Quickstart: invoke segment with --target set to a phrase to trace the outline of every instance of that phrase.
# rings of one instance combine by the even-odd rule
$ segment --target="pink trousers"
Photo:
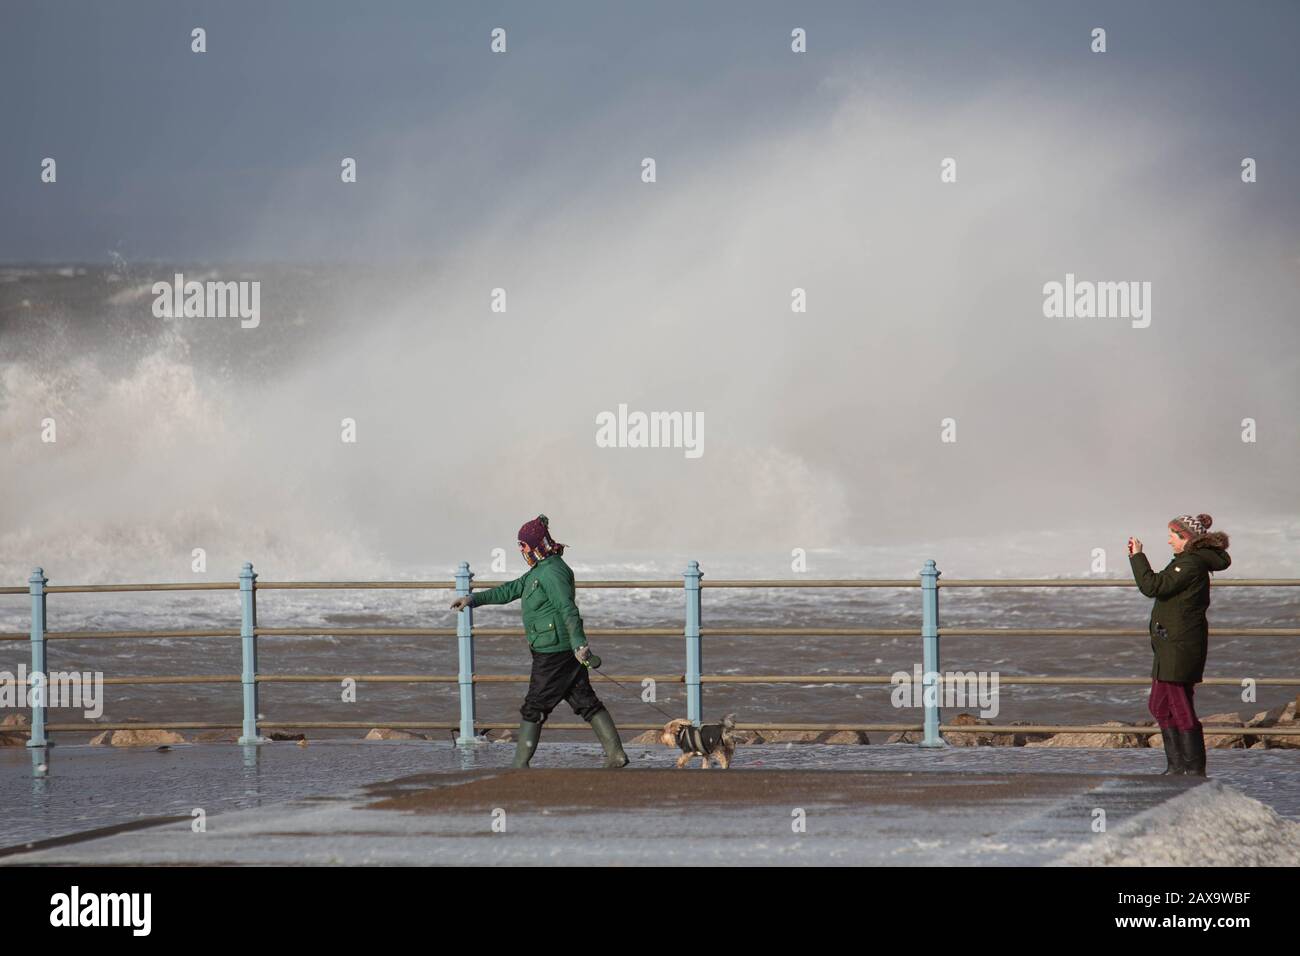
[[[1153,679],[1148,705],[1150,712],[1161,728],[1170,727],[1182,731],[1192,731],[1200,729],[1201,725],[1196,715],[1193,703],[1194,683],[1180,683]]]

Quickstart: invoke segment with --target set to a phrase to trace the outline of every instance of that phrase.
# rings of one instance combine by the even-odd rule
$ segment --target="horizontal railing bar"
[[[174,675],[147,677],[143,676],[113,677],[105,677],[102,682],[106,685],[152,685],[185,684],[241,683],[241,675],[234,675]]]
[[[457,637],[456,628],[353,627],[349,628],[293,627],[255,628],[255,635],[268,637],[287,636],[340,636],[363,637],[416,636]],[[647,636],[682,637],[683,629],[679,626],[656,628],[622,628],[584,627],[584,633],[593,636]],[[473,637],[522,637],[526,632],[521,628],[497,628],[475,627]]]
[[[891,685],[894,677],[883,675],[798,675],[776,674],[772,675],[701,675],[701,682],[713,684],[765,684],[798,683]],[[257,674],[258,683],[335,683],[350,679],[360,683],[457,683],[459,675],[411,674],[350,674],[281,675]],[[1072,686],[1077,685],[1149,686],[1150,678],[1086,676],[999,676],[998,684],[1021,685]],[[102,682],[107,685],[143,685],[237,683],[241,681],[240,675],[168,675],[154,676],[105,677]],[[649,679],[661,683],[684,683],[684,674],[598,674],[603,677],[622,682],[637,682]],[[473,683],[526,683],[531,679],[528,674],[474,674]],[[1256,686],[1300,686],[1300,677],[1251,677]],[[1244,678],[1206,678],[1202,683],[1207,685],[1240,687]],[[969,673],[958,667],[951,667],[945,673]]]
[[[914,637],[917,629],[904,627],[702,627],[699,631],[705,637]],[[1120,627],[939,627],[939,637],[1146,637],[1149,631]],[[259,627],[254,631],[258,637],[456,637],[455,627]],[[234,630],[183,630],[179,631],[48,631],[44,640],[122,640],[183,639],[190,637],[240,637]],[[594,637],[681,637],[681,627],[589,627],[584,630]],[[1211,627],[1209,637],[1300,637],[1300,627]],[[502,627],[474,628],[474,637],[524,637],[524,628]],[[30,641],[31,637],[22,633],[0,633],[0,641]]]
[[[662,637],[670,637],[683,638],[683,626],[674,627],[623,628],[613,627],[584,627],[584,633],[592,636],[609,637],[623,636]],[[522,637],[525,633],[522,628],[488,628],[475,626],[473,633],[476,639],[480,636],[497,637]]]
[[[770,683],[889,684],[893,682],[892,676],[870,675],[702,675],[700,679],[705,683],[730,684]],[[1150,687],[1151,678],[1102,677],[1096,676],[1061,677],[1007,677],[999,674],[998,684],[1087,685],[1128,685]],[[1251,678],[1254,684],[1276,686],[1300,686],[1300,678]],[[1202,684],[1240,687],[1245,678],[1205,678]],[[943,673],[968,673],[973,672],[949,665]],[[630,677],[625,679],[642,679]]]
[[[256,590],[274,590],[349,589],[354,590],[377,589],[447,590],[456,588],[455,581],[369,582],[264,582],[259,580],[254,585]],[[674,581],[628,581],[615,580],[611,581],[574,581],[577,588],[604,588],[617,589],[640,588],[682,588],[684,583],[680,580]],[[472,589],[484,590],[509,582],[483,580],[472,582]]]
[[[458,683],[458,675],[427,675],[421,674],[399,675],[374,675],[352,674],[326,675],[267,675],[259,673],[256,677],[257,683],[338,683],[348,679],[360,683]]]
[[[1008,677],[999,675],[999,684],[1083,685],[1129,685],[1150,687],[1151,678],[1100,677],[1096,676],[1034,676]],[[1300,686],[1300,678],[1278,677],[1261,678],[1251,677],[1247,678],[1257,685],[1280,686]],[[1219,677],[1221,678],[1205,678],[1200,683],[1207,685],[1240,687],[1246,678]],[[945,673],[970,672],[947,664]]]
[[[708,637],[823,636],[884,637],[910,637],[916,635],[916,628],[756,627],[701,627],[701,635]],[[1148,630],[1127,628],[978,628],[940,627],[939,637],[1146,637]],[[455,628],[354,627],[350,628],[295,627],[291,628],[255,628],[256,636],[411,637],[456,637]],[[228,629],[190,630],[87,631],[47,632],[46,640],[147,639],[174,638],[239,638],[239,633]],[[682,628],[611,628],[592,627],[584,629],[589,635],[601,637],[682,637]],[[1244,636],[1249,637],[1300,637],[1300,628],[1259,628],[1226,626],[1210,628],[1210,637]],[[475,637],[523,637],[523,628],[475,628]],[[0,634],[0,641],[30,641],[29,634]]]
[[[255,590],[297,590],[320,589],[324,590],[343,589],[398,589],[421,590],[440,590],[455,589],[455,581],[411,581],[337,582],[264,582],[258,579],[254,584]]]
[[[105,722],[88,722],[82,723],[63,723],[45,724],[46,732],[72,732],[89,731],[98,733],[107,730],[195,730],[240,729],[242,725],[238,722],[228,723],[194,722],[141,722],[121,723]],[[1,733],[27,732],[28,727],[0,730]]]
[[[163,638],[204,638],[219,637],[236,638],[240,636],[237,629],[215,629],[211,630],[170,630],[106,631],[46,632],[46,640],[136,639]]]
[[[176,591],[228,590],[239,590],[239,582],[196,582],[191,583],[123,584],[95,585],[47,585],[44,590],[46,594],[57,593],[98,593],[121,592]]]
[[[942,626],[937,630],[940,637],[976,637],[994,636],[1017,637],[1025,636],[1042,637],[1139,637],[1149,636],[1149,631],[1145,629],[1125,628],[1010,628],[971,628]]]
[[[457,730],[461,727],[459,721],[395,721],[374,720],[366,721],[332,722],[311,721],[303,722],[281,721],[259,721],[259,729],[355,729],[378,728],[401,730],[437,729],[446,730]],[[518,729],[519,717],[496,722],[485,722],[475,721],[475,730],[500,729]],[[591,731],[588,723],[554,723],[548,720],[547,727],[551,730],[580,730]],[[662,727],[662,723],[641,725],[646,729]],[[629,727],[638,726],[624,723]]]
[[[1135,581],[1131,578],[1079,579],[945,579],[941,577],[936,584],[941,588],[991,588],[1006,587],[1025,588],[1092,587],[1103,588],[1124,587],[1135,588]]]
[[[1093,734],[1150,736],[1160,733],[1160,728],[1150,726],[1065,725],[1031,724],[1019,725],[939,725],[939,731],[945,733],[1012,734]],[[410,730],[457,730],[460,725],[455,721],[427,722],[373,720],[342,722],[303,721],[259,722],[259,727],[266,729],[355,729],[378,728]],[[923,725],[902,724],[737,723],[737,730],[833,732],[837,731],[886,732],[923,732]],[[195,722],[115,724],[86,722],[81,724],[51,724],[46,726],[48,732],[71,732],[117,730],[173,730],[240,729],[239,723],[201,723]],[[1271,737],[1300,735],[1300,727],[1255,727],[1203,725],[1205,735]],[[514,729],[518,727],[518,718],[504,721],[475,721],[475,730]],[[587,723],[548,723],[550,730],[590,730]],[[664,725],[623,722],[623,726],[632,729],[656,729]],[[27,728],[9,728],[5,733],[20,734]]]
[[[920,581],[916,579],[818,579],[811,580],[763,579],[712,580],[703,578],[700,586],[709,588],[920,588]],[[1082,579],[941,579],[937,581],[939,588],[1047,588],[1070,587],[1134,587],[1134,582],[1128,578]],[[454,581],[274,582],[258,580],[254,586],[256,590],[370,589],[451,590],[456,586]],[[44,593],[88,593],[166,591],[239,590],[239,582],[196,582],[89,585],[49,585]],[[683,588],[683,580],[603,580],[575,581],[576,588],[596,589]],[[1211,581],[1214,587],[1300,587],[1300,579],[1219,579]],[[475,581],[471,587],[482,590],[508,582],[503,581]],[[30,589],[23,587],[0,587],[1,594],[28,594]]]
[[[915,636],[917,629],[913,628],[784,627],[780,628],[748,627],[701,627],[701,634],[707,636]],[[429,636],[456,637],[455,628],[402,628],[380,627],[326,628],[313,627],[259,628],[254,629],[257,636]],[[584,633],[593,636],[645,636],[682,637],[683,629],[679,626],[658,628],[584,627]],[[525,633],[522,628],[485,628],[475,627],[473,637],[522,637]]]
[[[815,579],[809,580],[787,579],[765,579],[713,580],[703,577],[700,582],[701,588],[904,588],[920,588],[920,579]]]
[[[256,636],[277,637],[287,636],[384,637],[400,636],[411,637],[457,637],[455,628],[356,627],[351,628],[288,627],[284,628],[255,628]],[[647,636],[682,637],[682,628],[615,628],[587,627],[583,631],[590,636]],[[485,628],[475,627],[473,637],[524,637],[525,631],[521,628]]]
[[[615,680],[620,682],[639,681],[647,679],[651,679],[659,683],[684,683],[686,677],[682,674],[655,675],[605,674],[601,670],[594,673],[611,680]],[[517,675],[479,674],[475,673],[472,678],[474,683],[484,683],[527,682],[531,679],[529,674]],[[599,680],[593,677],[593,684]]]
[[[1160,734],[1160,727],[1132,726],[1071,726],[1049,725],[940,725],[940,731],[950,733],[1041,733],[1066,734],[1151,735]],[[1206,735],[1261,736],[1291,736],[1300,735],[1300,727],[1277,728],[1273,727],[1263,728],[1236,726],[1206,725],[1202,726]]]
[[[388,636],[427,636],[450,637],[456,636],[456,628],[355,627],[347,628],[313,627],[256,627],[253,632],[257,637],[296,636],[348,636],[365,637]],[[524,630],[520,629],[509,633],[522,635]],[[480,636],[480,632],[476,628],[475,637]]]
[[[806,627],[711,627],[702,626],[700,630],[701,636],[900,636],[915,637],[919,628]]]
[[[456,588],[455,581],[373,582],[264,582],[259,580],[254,585],[256,590],[271,590],[292,589],[297,590],[320,589],[438,589],[443,590]],[[639,588],[683,588],[683,581],[637,580],[606,580],[602,581],[575,581],[575,587],[620,589]],[[484,590],[509,582],[481,580],[472,582],[472,589]]]
[[[977,636],[990,636],[1097,637],[1148,637],[1150,632],[1146,629],[1100,628],[957,628],[941,626],[938,630],[940,637]],[[1222,626],[1209,628],[1210,637],[1237,636],[1300,636],[1300,628],[1259,628]]]
[[[938,581],[938,587],[977,588],[989,588],[1008,587],[1025,588],[1042,587],[1046,588],[1065,587],[1136,587],[1133,578],[1080,579],[945,579],[941,577]],[[1300,587],[1300,579],[1212,579],[1211,584],[1215,587],[1229,586],[1262,587]]]
[[[684,580],[680,579],[654,580],[591,580],[575,581],[575,587],[591,589],[680,589],[684,587]],[[471,586],[475,589],[481,589],[494,587],[509,582],[505,581],[474,581]]]

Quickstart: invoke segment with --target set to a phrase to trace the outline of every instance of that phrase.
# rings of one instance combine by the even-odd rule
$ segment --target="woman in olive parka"
[[[1149,625],[1154,656],[1149,709],[1160,728],[1167,760],[1164,774],[1205,776],[1206,759],[1203,730],[1193,707],[1194,684],[1201,682],[1208,651],[1208,624],[1206,612],[1210,604],[1210,575],[1231,566],[1228,535],[1209,531],[1213,519],[1207,514],[1179,516],[1169,522],[1169,543],[1175,556],[1159,574],[1153,571],[1137,538],[1129,538],[1130,561],[1137,585],[1142,595],[1155,599]]]
[[[450,606],[454,610],[491,604],[505,604],[522,599],[523,624],[533,659],[528,691],[523,704],[514,767],[527,767],[536,749],[542,724],[561,700],[568,702],[574,712],[589,722],[605,750],[607,768],[623,768],[628,762],[615,724],[591,686],[587,667],[600,664],[590,651],[576,602],[573,572],[562,558],[565,546],[554,541],[549,534],[547,516],[541,515],[521,527],[518,534],[519,549],[530,567],[521,577],[480,593],[459,597]]]

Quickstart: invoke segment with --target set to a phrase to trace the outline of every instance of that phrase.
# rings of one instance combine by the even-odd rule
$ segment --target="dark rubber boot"
[[[513,767],[518,768],[528,767],[536,749],[540,737],[541,723],[523,720],[519,725],[518,738]]]
[[[1193,776],[1206,777],[1206,753],[1203,730],[1199,727],[1195,730],[1181,732],[1182,745],[1181,752],[1184,764],[1183,774]]]
[[[1182,775],[1185,771],[1183,759],[1177,736],[1179,732],[1169,727],[1161,728],[1161,733],[1167,765],[1160,775]]]
[[[625,767],[629,761],[622,747],[620,737],[612,718],[607,710],[602,709],[592,717],[590,722],[593,730],[604,748],[606,755],[605,768],[615,769]]]
[[[1175,751],[1176,769],[1170,772],[1174,775],[1187,775],[1190,771],[1190,753],[1189,748],[1188,733],[1171,727],[1168,732]]]

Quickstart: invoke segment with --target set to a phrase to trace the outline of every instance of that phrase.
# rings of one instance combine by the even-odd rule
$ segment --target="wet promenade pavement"
[[[13,747],[0,752],[0,863],[398,864],[595,863],[659,864],[736,863],[1044,864],[1056,862],[1095,843],[1099,810],[1111,833],[1197,789],[1221,800],[1225,786],[1261,801],[1291,820],[1300,819],[1300,751],[1212,751],[1213,782],[1153,776],[1164,764],[1159,751],[954,748],[939,752],[908,746],[752,746],[739,749],[732,771],[674,770],[668,749],[628,745],[632,766],[617,773],[591,769],[601,757],[597,745],[542,744],[531,771],[509,771],[512,746],[495,744],[460,751],[444,741],[274,743],[257,749],[225,744],[177,745],[166,751],[59,746],[47,751],[45,769],[33,771],[33,754]],[[203,809],[207,829],[194,832],[193,810]],[[1254,814],[1269,811],[1226,790]]]

